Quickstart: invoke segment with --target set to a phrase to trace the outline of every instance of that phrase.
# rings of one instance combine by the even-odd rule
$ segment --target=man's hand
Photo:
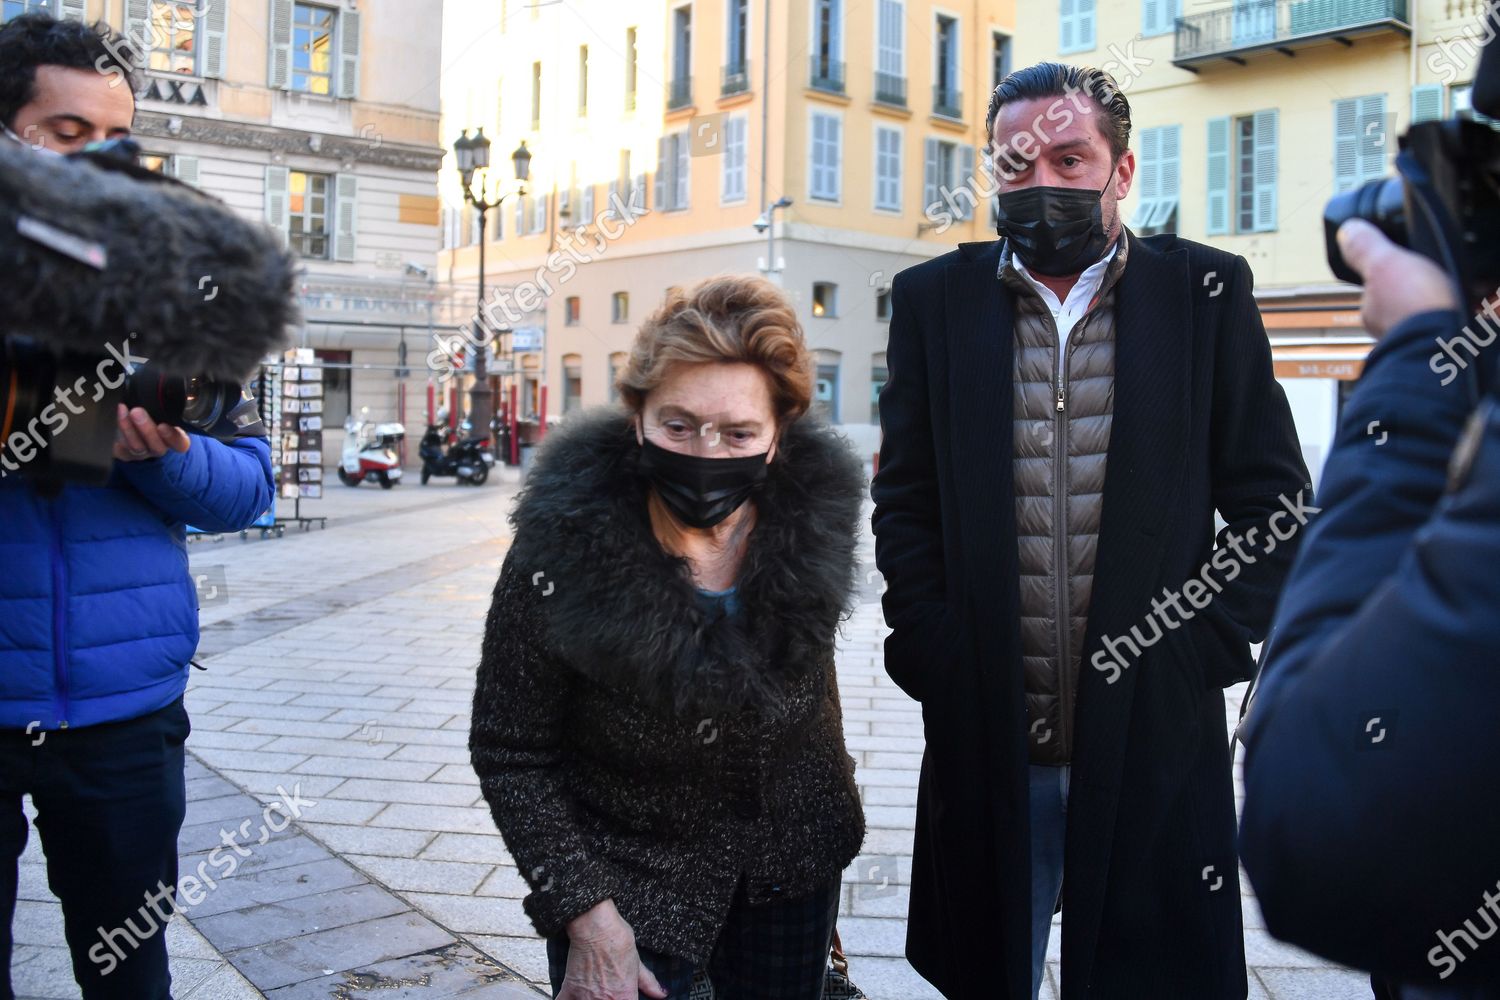
[[[1447,274],[1428,258],[1395,245],[1372,224],[1362,219],[1350,219],[1337,232],[1338,245],[1346,261],[1365,280],[1360,316],[1366,328],[1377,340],[1405,319],[1423,312],[1461,308]]]
[[[159,458],[169,450],[181,453],[187,451],[191,444],[191,437],[180,428],[165,424],[154,424],[146,410],[138,407],[130,409],[120,403],[117,416],[118,434],[113,449],[113,456],[117,461],[128,462]]]
[[[570,944],[565,975],[557,1000],[635,1000],[640,996],[662,1000],[668,995],[647,967],[640,961],[631,927],[618,912],[612,900],[607,899],[570,922],[567,928]]]

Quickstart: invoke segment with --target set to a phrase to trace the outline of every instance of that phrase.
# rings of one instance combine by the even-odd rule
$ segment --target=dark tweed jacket
[[[836,881],[860,848],[865,830],[850,756],[845,752],[833,657],[835,631],[853,592],[855,531],[865,485],[855,456],[831,430],[806,418],[786,428],[764,484],[753,495],[759,512],[737,584],[744,625],[707,614],[697,601],[685,560],[664,553],[651,531],[633,424],[620,410],[583,413],[554,430],[541,450],[512,515],[515,537],[494,592],[478,673],[470,740],[472,761],[497,825],[532,891],[523,902],[538,932],[549,936],[601,900],[612,898],[642,947],[706,962],[742,875],[755,902],[798,897]]]

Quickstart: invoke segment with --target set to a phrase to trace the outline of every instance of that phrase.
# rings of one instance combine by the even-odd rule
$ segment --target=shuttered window
[[[833,114],[814,111],[810,117],[811,141],[810,145],[811,155],[809,197],[816,200],[839,201],[841,194],[840,186],[841,162],[841,118]]]
[[[874,208],[882,210],[899,212],[901,208],[901,177],[902,133],[900,129],[887,126],[876,126],[876,186]]]
[[[1385,175],[1388,161],[1388,131],[1385,94],[1337,100],[1334,104],[1334,158],[1335,190],[1344,191]]]
[[[1095,29],[1096,17],[1095,0],[1060,0],[1059,9],[1059,53],[1068,53],[1090,50],[1096,48]]]
[[[1140,198],[1130,225],[1140,236],[1177,231],[1181,176],[1181,126],[1169,125],[1143,129],[1140,134],[1136,190]]]
[[[746,157],[748,118],[744,116],[733,116],[725,119],[721,195],[723,203],[732,203],[742,201],[746,198]]]

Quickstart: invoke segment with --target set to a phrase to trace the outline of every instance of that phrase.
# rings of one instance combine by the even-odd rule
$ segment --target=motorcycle
[[[384,489],[391,489],[403,475],[397,447],[405,435],[404,425],[394,422],[373,424],[362,418],[356,419],[352,414],[345,422],[345,437],[338,477],[346,486],[355,487],[366,481],[376,482]]]
[[[422,462],[420,481],[425,485],[432,476],[455,476],[460,484],[466,482],[479,486],[487,480],[489,468],[495,461],[494,455],[489,449],[489,438],[477,438],[469,436],[473,426],[466,419],[460,426],[461,436],[448,426],[446,414],[441,411],[437,414],[438,422],[428,426],[419,447],[419,456]]]

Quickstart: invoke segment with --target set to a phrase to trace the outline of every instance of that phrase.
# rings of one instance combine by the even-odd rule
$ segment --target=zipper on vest
[[[53,636],[54,670],[56,688],[54,700],[55,724],[65,730],[68,726],[69,696],[69,680],[67,658],[67,616],[68,583],[62,521],[58,505],[62,502],[60,497],[47,502],[51,531],[53,599]]]
[[[1068,421],[1066,410],[1066,378],[1071,344],[1075,341],[1070,337],[1068,346],[1058,343],[1062,361],[1057,367],[1057,387],[1055,419],[1054,484],[1053,543],[1054,547],[1055,603],[1058,661],[1058,711],[1060,752],[1067,753],[1070,739],[1068,709],[1070,688],[1069,669],[1069,611],[1067,492],[1067,465],[1069,456]],[[1058,332],[1054,323],[1054,336]]]

